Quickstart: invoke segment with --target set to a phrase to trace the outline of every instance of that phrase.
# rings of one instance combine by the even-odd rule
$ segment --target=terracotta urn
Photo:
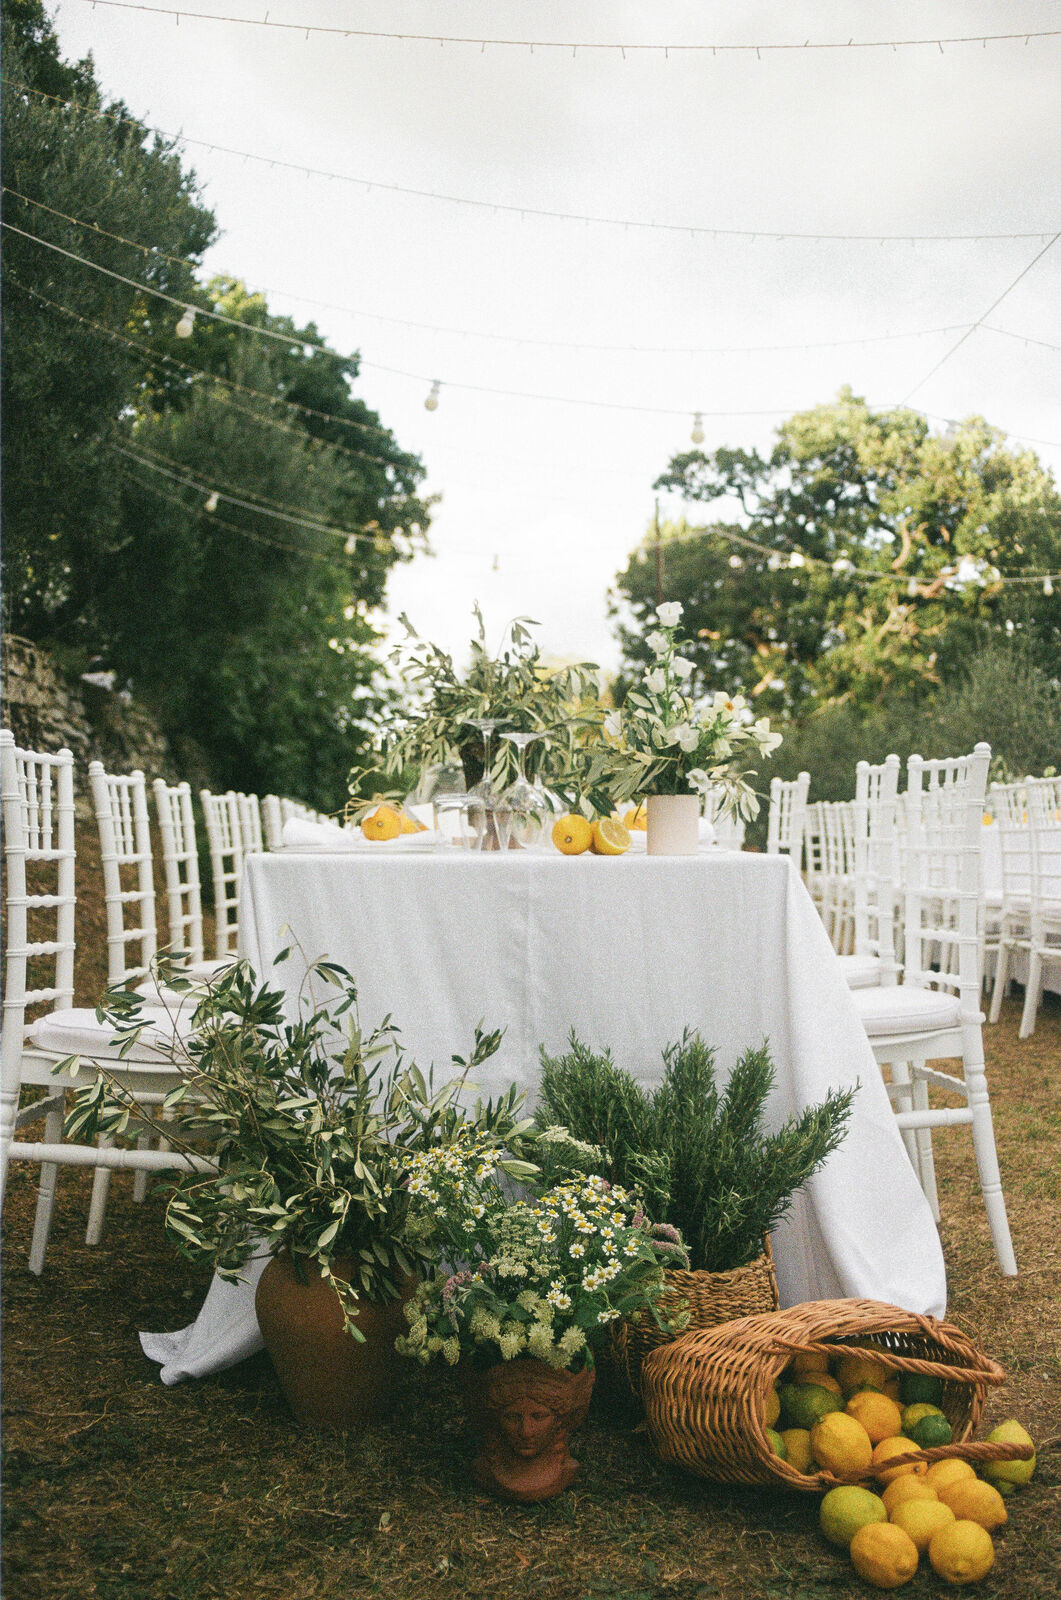
[[[337,1430],[359,1428],[381,1417],[390,1408],[404,1364],[394,1349],[395,1338],[406,1331],[403,1306],[415,1288],[416,1280],[409,1278],[401,1298],[383,1304],[360,1298],[356,1323],[365,1340],[358,1341],[345,1331],[341,1304],[332,1286],[308,1263],[308,1281],[300,1282],[288,1252],[274,1257],[261,1275],[254,1300],[260,1331],[289,1405],[300,1421],[310,1428]],[[346,1259],[333,1262],[334,1273],[348,1281],[355,1263]]]
[[[569,1448],[570,1434],[585,1421],[596,1376],[592,1368],[579,1371],[557,1370],[536,1359],[521,1357],[480,1370],[466,1362],[462,1367],[463,1392],[470,1420],[479,1438],[479,1449],[471,1471],[478,1486],[506,1500],[531,1503],[554,1497],[568,1488],[580,1469]]]

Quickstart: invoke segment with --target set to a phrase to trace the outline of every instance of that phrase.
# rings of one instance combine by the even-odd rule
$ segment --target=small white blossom
[[[657,657],[664,655],[669,648],[669,642],[665,634],[658,631],[654,631],[646,636],[645,642]]]
[[[656,667],[646,674],[645,685],[650,692],[656,694],[663,692],[666,686],[666,675],[663,669]]]
[[[683,606],[677,602],[667,602],[657,607],[657,616],[660,623],[665,627],[675,627],[683,612]]]
[[[687,753],[695,749],[699,742],[699,735],[697,730],[687,722],[683,722],[669,729],[667,733],[667,744],[676,744]]]
[[[680,679],[685,680],[689,679],[692,675],[695,669],[694,663],[685,658],[679,657],[674,657],[671,663],[671,667],[674,672]]]

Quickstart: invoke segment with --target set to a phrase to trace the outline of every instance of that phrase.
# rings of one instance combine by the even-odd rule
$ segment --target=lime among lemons
[[[953,1439],[953,1432],[946,1418],[942,1415],[930,1414],[921,1418],[907,1434],[922,1449],[929,1449],[950,1444]]]
[[[1004,1484],[1019,1486],[1027,1483],[1035,1472],[1036,1458],[1031,1437],[1021,1424],[1015,1420],[1009,1419],[999,1425],[987,1435],[987,1443],[1021,1444],[1032,1447],[1032,1456],[1026,1460],[990,1461],[983,1464],[983,1477],[1000,1488]]]
[[[783,1416],[788,1426],[809,1430],[828,1413],[842,1411],[842,1405],[839,1397],[826,1388],[808,1382],[795,1385],[783,1385],[779,1391]]]
[[[888,1513],[881,1498],[869,1490],[853,1485],[844,1485],[832,1489],[822,1498],[819,1514],[820,1528],[826,1539],[835,1545],[847,1549],[857,1530],[870,1523],[885,1523],[888,1519]]]

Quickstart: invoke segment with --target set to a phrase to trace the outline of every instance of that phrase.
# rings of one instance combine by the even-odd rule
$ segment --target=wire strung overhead
[[[1045,239],[1053,226],[1009,232],[981,233],[843,233],[790,231],[764,225],[754,229],[723,228],[684,222],[669,222],[572,212],[435,191],[297,163],[152,127],[151,131],[169,139],[248,161],[260,162],[273,169],[293,171],[303,176],[350,184],[367,192],[376,190],[509,216],[635,230],[644,230],[709,239],[736,239],[757,242],[785,242],[917,245],[931,243],[961,243]],[[46,94],[20,82],[13,87],[88,115],[116,120],[116,113]]]
[[[1023,30],[1008,33],[865,40],[843,40],[746,43],[659,42],[526,39],[390,31],[288,22],[271,19],[267,9],[263,18],[214,13],[143,4],[136,0],[82,0],[90,5],[173,18],[178,27],[185,20],[242,25],[302,34],[307,38],[321,36],[480,47],[480,54],[491,48],[571,52],[619,54],[625,59],[628,54],[679,55],[753,55],[760,59],[766,54],[784,52],[871,50],[929,47],[943,53],[947,45],[986,45],[1005,42],[1029,42],[1061,37],[1061,30]]]
[[[836,339],[777,344],[698,346],[623,345],[547,339],[439,325],[385,315],[314,298],[290,291],[258,286],[253,292],[277,298],[286,298],[366,320],[431,333],[478,339],[518,346],[599,353],[684,355],[745,355],[761,353],[795,353],[915,339],[963,331],[969,324],[957,323],[928,328]],[[98,236],[126,245],[147,257],[197,270],[197,263],[188,258],[176,256],[102,228],[98,224],[71,215],[4,185],[2,192],[7,196]]]

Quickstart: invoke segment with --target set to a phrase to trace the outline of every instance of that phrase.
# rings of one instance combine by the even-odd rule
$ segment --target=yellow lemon
[[[593,821],[591,847],[595,854],[612,856],[620,855],[629,849],[631,841],[629,833],[623,824],[610,817],[605,817]]]
[[[810,1431],[811,1449],[815,1459],[821,1467],[845,1478],[862,1476],[870,1469],[874,1447],[863,1425],[842,1412],[834,1412],[822,1418]]]
[[[816,1468],[810,1442],[810,1434],[808,1430],[793,1428],[782,1431],[781,1436],[785,1443],[788,1463],[797,1471],[804,1474],[812,1473]]]
[[[647,815],[645,806],[643,804],[629,811],[623,816],[622,821],[628,830],[647,831]]]
[[[895,1478],[882,1489],[882,1498],[890,1515],[903,1503],[916,1499],[934,1501],[938,1498],[935,1490],[926,1477],[910,1474],[906,1474]]]
[[[861,1487],[844,1485],[828,1491],[821,1502],[819,1516],[820,1528],[826,1539],[837,1546],[847,1549],[856,1532],[867,1524],[879,1524],[887,1522],[887,1511],[880,1497]]]
[[[879,1588],[896,1588],[909,1581],[916,1572],[919,1558],[917,1547],[909,1535],[896,1525],[886,1522],[865,1524],[852,1538],[850,1549],[851,1558],[857,1572],[865,1580]]]
[[[780,1400],[776,1388],[772,1388],[767,1392],[764,1416],[765,1427],[772,1428],[780,1416]]]
[[[896,1476],[912,1474],[919,1476],[926,1476],[926,1464],[923,1460],[892,1467],[888,1467],[889,1458],[919,1451],[917,1445],[901,1434],[883,1440],[873,1447],[872,1455],[875,1475],[880,1482],[888,1485]]]
[[[890,1521],[907,1533],[921,1553],[926,1551],[933,1535],[956,1520],[951,1508],[936,1499],[915,1499],[904,1500],[890,1515]]]
[[[897,1404],[882,1393],[871,1389],[858,1390],[848,1400],[844,1411],[862,1424],[874,1445],[887,1438],[899,1435],[902,1431],[900,1410]]]
[[[592,842],[593,834],[591,825],[585,817],[575,813],[570,813],[558,818],[552,829],[552,841],[556,848],[566,855],[579,855],[588,850]]]
[[[827,1373],[829,1369],[827,1356],[822,1352],[808,1352],[795,1355],[790,1370],[797,1375],[804,1375],[812,1372]]]
[[[947,1458],[932,1463],[926,1474],[927,1481],[938,1493],[947,1484],[958,1479],[976,1478],[976,1474],[969,1462],[954,1458]]]
[[[398,812],[388,805],[381,804],[369,815],[364,818],[361,824],[361,829],[364,836],[371,841],[386,841],[398,837],[402,831],[402,819]]]
[[[806,1380],[815,1386],[826,1390],[842,1398],[842,1390],[838,1380],[827,1372],[817,1371],[807,1375]]]
[[[994,1547],[989,1533],[977,1523],[969,1520],[957,1520],[934,1534],[928,1546],[929,1561],[936,1573],[948,1583],[955,1586],[978,1582],[990,1569],[994,1560]]]
[[[836,1365],[836,1376],[843,1392],[849,1394],[858,1389],[866,1387],[882,1390],[889,1373],[880,1363],[869,1358],[846,1355],[839,1358]]]
[[[1031,1457],[1027,1460],[993,1461],[983,1463],[983,1477],[999,1486],[1006,1485],[1023,1485],[1029,1481],[1035,1470],[1036,1458],[1033,1448]],[[1020,1423],[1009,1418],[987,1434],[987,1441],[993,1443],[1021,1444],[1032,1447],[1034,1441]]]
[[[400,831],[402,835],[410,834],[414,834],[422,830],[422,825],[418,823],[415,819],[403,813],[400,818]]]
[[[949,1506],[958,1520],[974,1521],[990,1533],[1009,1519],[1002,1495],[988,1482],[975,1478],[969,1479],[962,1478],[951,1481],[938,1490],[938,1498],[940,1502]]]

